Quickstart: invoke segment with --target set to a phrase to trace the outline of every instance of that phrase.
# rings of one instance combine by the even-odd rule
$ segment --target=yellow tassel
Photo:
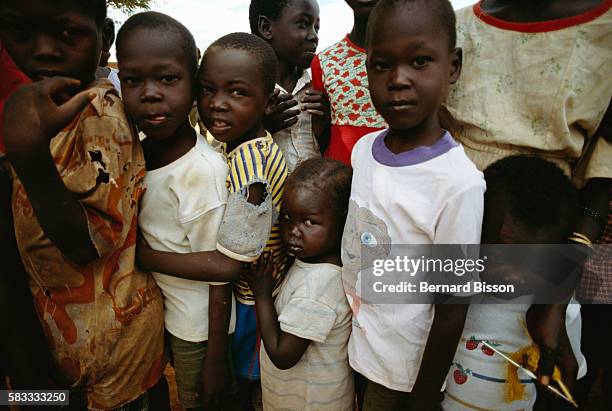
[[[518,368],[510,363],[507,364],[506,392],[505,399],[507,403],[525,399],[525,385],[519,381]],[[534,372],[536,372],[540,356],[540,351],[538,346],[534,344],[524,347],[518,351],[509,355],[509,357],[526,368]],[[561,377],[559,369],[556,366],[553,373],[553,380],[557,380]]]

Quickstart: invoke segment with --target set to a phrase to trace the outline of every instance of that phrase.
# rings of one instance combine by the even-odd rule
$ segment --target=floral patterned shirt
[[[457,44],[463,49],[464,61],[461,77],[452,90],[446,102],[447,108],[459,124],[454,134],[465,147],[467,154],[481,170],[503,157],[520,153],[538,156],[556,163],[580,185],[590,178],[612,178],[612,144],[595,135],[612,97],[612,78],[609,73],[612,65],[612,1],[608,0],[597,7],[580,15],[552,21],[528,23],[507,22],[484,13],[478,4],[457,11]]]
[[[311,63],[312,77],[312,89],[326,92],[330,101],[331,107],[331,131],[330,144],[325,155],[350,165],[352,148],[363,135],[386,127],[385,121],[376,111],[371,101],[368,85],[365,50],[352,43],[347,35],[344,39],[328,48],[316,56]]]

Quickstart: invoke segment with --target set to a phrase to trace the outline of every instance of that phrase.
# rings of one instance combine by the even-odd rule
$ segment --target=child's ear
[[[272,31],[272,22],[268,17],[264,16],[259,16],[258,20],[258,24],[257,29],[258,27],[259,36],[260,36],[267,41],[271,40],[273,36]]]
[[[450,70],[450,84],[455,84],[457,81],[459,79],[462,67],[462,50],[460,47],[456,47],[451,53],[450,57],[451,61]]]

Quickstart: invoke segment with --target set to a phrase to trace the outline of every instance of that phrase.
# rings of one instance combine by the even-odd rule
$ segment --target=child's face
[[[121,58],[119,64],[122,95],[127,113],[132,117],[140,129],[151,139],[158,140],[172,137],[178,129],[188,121],[188,116],[194,102],[192,74],[180,34],[172,30],[158,30],[139,28],[129,33],[122,43]]]
[[[254,57],[246,50],[217,48],[206,52],[199,79],[201,91],[198,101],[198,109],[203,122],[208,131],[218,140],[226,143],[229,151],[246,141],[250,140],[263,133],[262,123],[266,108],[271,102],[271,93],[266,93],[263,85],[264,81],[261,73],[254,63]]]
[[[102,33],[94,18],[77,10],[73,1],[21,0],[0,3],[0,38],[19,68],[35,82],[47,77],[64,76],[80,80],[83,87],[93,81],[96,68],[100,59],[102,43]]]
[[[340,248],[342,233],[342,225],[334,207],[330,203],[330,195],[298,185],[288,185],[284,192],[280,218],[280,227],[282,239],[289,252],[304,261],[314,263],[323,261],[327,257],[335,255]]]
[[[277,20],[270,22],[270,29],[268,33],[264,33],[264,36],[268,38],[272,47],[281,60],[285,60],[303,70],[309,67],[311,62],[315,55],[318,42],[318,33],[320,21],[319,16],[319,7],[315,0],[291,0],[283,10]]]
[[[509,200],[505,194],[489,187],[485,197],[485,205],[483,217],[483,225],[481,242],[484,244],[556,244],[565,243],[568,227],[566,222],[560,222],[555,228],[541,229],[536,229],[525,223],[508,211],[508,204]]]
[[[408,8],[397,7],[388,13],[388,18],[376,25],[376,31],[367,45],[367,66],[370,94],[375,107],[393,130],[411,130],[429,121],[437,119],[437,112],[448,91],[449,85],[458,79],[461,63],[460,50],[449,51],[448,37],[430,11],[424,6]]]
[[[559,229],[554,228],[538,230],[531,227],[508,211],[508,200],[505,194],[492,190],[485,195],[485,205],[481,243],[486,244],[502,245],[513,244],[556,244],[565,242],[563,223]],[[522,254],[518,255],[509,254],[510,248],[499,246],[485,248],[485,254],[488,258],[485,271],[481,273],[481,280],[493,284],[512,284],[515,288],[515,293],[505,295],[501,293],[496,295],[503,299],[513,298],[522,295],[532,294],[536,290],[541,290],[551,285],[545,280],[547,271],[533,270],[532,263],[538,260],[532,260],[530,256]],[[538,254],[538,248],[534,248],[534,256]]]
[[[356,16],[362,18],[368,18],[370,13],[378,1],[379,0],[345,0],[346,2],[353,11]]]

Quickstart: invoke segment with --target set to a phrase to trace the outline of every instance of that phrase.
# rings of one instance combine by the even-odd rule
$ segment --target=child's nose
[[[307,40],[313,43],[315,43],[315,45],[318,45],[319,40],[317,31],[315,27],[313,26],[314,27],[310,27],[307,38]]]
[[[217,111],[221,110],[222,111],[228,110],[227,109],[227,104],[225,99],[218,95],[214,95],[210,98],[209,105],[209,109]]]
[[[407,67],[402,66],[398,66],[391,71],[389,78],[389,88],[393,90],[397,89],[401,89],[408,88],[412,87],[412,79],[411,70]]]
[[[298,238],[301,237],[301,233],[297,225],[296,224],[292,225],[292,226],[290,231],[293,236]]]
[[[141,97],[141,102],[149,102],[158,101],[164,98],[163,97],[158,88],[153,82],[149,81],[144,81]]]
[[[54,61],[60,59],[62,54],[59,45],[51,35],[43,32],[36,34],[33,53],[36,59],[42,61]]]

